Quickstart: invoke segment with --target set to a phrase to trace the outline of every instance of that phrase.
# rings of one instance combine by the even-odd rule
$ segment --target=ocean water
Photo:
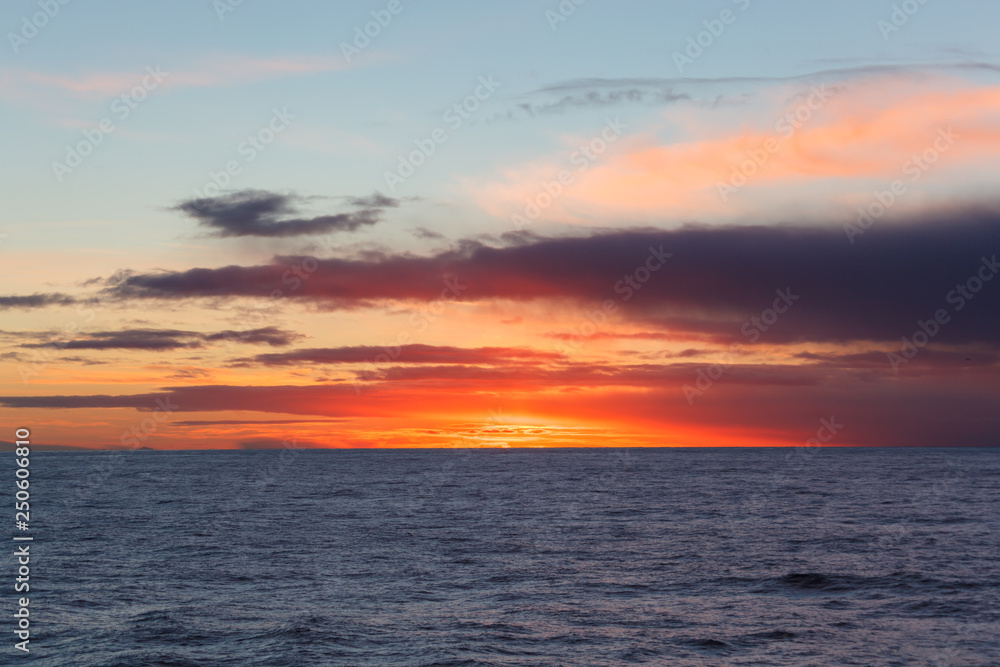
[[[303,665],[1000,665],[1000,449],[728,449],[136,452],[127,454],[37,453],[32,454],[32,653],[16,656],[8,619],[0,663],[86,666]],[[3,473],[12,479],[12,456],[4,456]],[[4,559],[5,578],[13,572],[10,556]]]

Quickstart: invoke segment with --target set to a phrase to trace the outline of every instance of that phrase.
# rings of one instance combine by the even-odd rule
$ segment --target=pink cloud
[[[345,70],[348,66],[340,56],[297,56],[266,58],[257,58],[245,56],[221,56],[207,60],[195,68],[177,68],[164,66],[160,63],[150,64],[148,69],[165,73],[164,85],[170,87],[200,87],[236,85],[293,75],[302,75]],[[141,83],[149,74],[144,65],[132,71],[83,73],[75,76],[8,67],[0,68],[0,88],[9,99],[30,103],[39,97],[54,94],[67,95],[78,98],[98,98],[115,97],[125,93]]]
[[[873,182],[886,185],[897,178],[912,183],[904,172],[912,156],[923,154],[951,130],[953,141],[940,153],[941,159],[913,181],[913,190],[956,183],[956,174],[963,185],[986,181],[988,172],[976,170],[1000,153],[1000,86],[937,78],[916,83],[895,76],[852,80],[828,88],[831,94],[827,100],[812,99],[814,109],[806,108],[808,119],[797,127],[777,124],[784,115],[803,109],[810,92],[788,103],[787,88],[768,91],[762,96],[776,101],[734,130],[730,110],[719,110],[720,122],[714,123],[710,112],[671,111],[671,120],[681,127],[680,139],[666,142],[653,132],[631,134],[610,149],[585,171],[574,173],[574,182],[542,210],[541,219],[580,222],[610,218],[645,219],[725,218],[771,210],[807,194],[813,205],[839,202],[857,205],[858,199],[871,196]],[[564,155],[507,168],[494,180],[465,181],[467,189],[481,207],[492,214],[509,220],[513,213],[524,213],[527,201],[535,199],[568,163]],[[745,186],[740,176],[733,173],[744,165]]]

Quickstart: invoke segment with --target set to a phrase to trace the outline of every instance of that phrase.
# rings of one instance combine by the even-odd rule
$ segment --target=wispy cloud
[[[991,182],[984,167],[1000,155],[1000,87],[929,74],[917,76],[907,69],[877,68],[882,73],[828,84],[821,96],[810,100],[810,87],[783,85],[761,92],[759,103],[734,126],[731,112],[722,109],[717,115],[679,111],[666,113],[673,137],[661,138],[662,128],[637,128],[574,178],[558,197],[549,199],[541,220],[603,224],[611,217],[649,221],[679,220],[693,216],[718,219],[781,210],[807,198],[812,210],[845,205],[849,211],[871,195],[873,182],[882,185],[902,176],[907,160],[921,156],[935,142],[939,131],[950,131],[957,138],[940,165],[920,171],[920,188],[935,184],[948,188],[988,187]],[[486,212],[508,220],[569,165],[566,155],[554,156],[502,167],[495,173],[465,180],[466,190]],[[733,183],[748,185],[734,194]],[[567,86],[596,85],[592,81]],[[568,142],[566,154],[576,149]]]
[[[164,87],[168,89],[232,86],[292,76],[298,76],[345,70],[347,66],[342,58],[330,55],[312,56],[291,56],[263,58],[239,55],[207,56],[198,64],[180,66],[164,63],[145,63],[131,70],[67,73],[56,73],[11,66],[0,66],[0,95],[16,101],[30,101],[38,96],[55,94],[83,99],[116,97],[131,90],[147,75],[145,68],[149,66],[164,73]]]
[[[53,347],[70,350],[134,350],[163,351],[190,348],[202,348],[206,342],[219,342],[228,341],[249,344],[265,344],[274,347],[287,346],[303,336],[274,327],[265,327],[256,329],[241,331],[229,330],[213,333],[203,333],[175,330],[141,329],[114,331],[91,332],[71,340],[52,340],[42,343],[25,343],[21,347],[30,348]],[[37,338],[53,338],[54,334],[30,334]]]
[[[498,347],[464,348],[449,346],[435,346],[419,344],[401,345],[394,354],[399,363],[414,364],[473,364],[492,365],[552,362],[565,357],[560,353],[522,348]],[[251,359],[239,360],[244,363],[261,364],[268,366],[365,363],[385,354],[385,348],[369,346],[309,349],[276,354],[261,354]]]
[[[0,310],[17,309],[30,309],[69,305],[76,303],[76,299],[70,296],[59,293],[37,293],[32,295],[16,296],[0,296]]]

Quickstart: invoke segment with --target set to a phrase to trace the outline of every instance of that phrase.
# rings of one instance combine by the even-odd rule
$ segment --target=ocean
[[[31,462],[31,654],[15,653],[12,615],[7,614],[2,664],[88,666],[521,665],[816,665],[1000,665],[1000,449],[663,449],[329,450],[91,453],[33,452]],[[3,474],[13,480],[12,456],[4,456]],[[3,564],[10,582],[15,569],[9,556]],[[9,590],[5,607],[12,612],[15,596]]]

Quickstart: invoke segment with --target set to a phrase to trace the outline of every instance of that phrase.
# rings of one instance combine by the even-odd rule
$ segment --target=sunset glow
[[[317,448],[719,446],[793,446],[813,439],[823,419],[845,424],[828,445],[984,445],[997,443],[998,349],[1000,219],[995,183],[1000,151],[1000,85],[995,64],[971,57],[821,67],[810,61],[739,76],[704,59],[679,76],[668,57],[656,77],[608,63],[617,76],[583,77],[605,65],[595,55],[540,75],[525,61],[495,70],[497,44],[486,45],[456,76],[423,77],[420,90],[409,85],[415,71],[455,65],[435,50],[409,62],[423,45],[401,37],[361,49],[271,52],[237,41],[211,52],[165,53],[140,65],[102,58],[55,62],[25,57],[0,68],[4,114],[24,132],[10,146],[4,179],[12,193],[0,249],[4,264],[1,413],[54,447],[216,449],[298,446]]]

